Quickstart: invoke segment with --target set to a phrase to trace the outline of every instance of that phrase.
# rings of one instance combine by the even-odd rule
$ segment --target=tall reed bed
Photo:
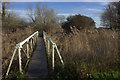
[[[107,70],[120,70],[119,67],[120,61],[118,57],[118,34],[115,30],[101,29],[89,29],[79,30],[74,27],[71,27],[71,33],[68,34],[64,32],[65,31],[61,29],[56,31],[57,30],[53,30],[51,33],[51,35],[49,35],[52,39],[58,46],[61,54],[62,54],[65,64],[64,73],[59,74],[58,76],[63,76],[60,74],[64,74],[64,78],[69,76],[69,77],[74,79],[78,78],[82,78],[89,74],[91,74],[97,72],[103,72]],[[58,74],[57,72],[54,74]],[[58,71],[59,73],[59,68]]]
[[[34,31],[31,27],[27,27],[24,29],[16,29],[16,32],[8,32],[6,33],[3,29],[2,34],[2,74],[5,74],[9,64],[11,58],[13,54],[13,52],[15,48],[16,44],[17,44],[25,39],[33,33]],[[18,67],[18,55],[17,52],[15,58],[13,62],[14,66],[13,64],[12,66],[14,72],[16,68],[17,69],[19,70]]]

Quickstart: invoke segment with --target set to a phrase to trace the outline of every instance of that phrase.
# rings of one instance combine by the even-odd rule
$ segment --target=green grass
[[[99,78],[98,79],[111,80],[116,79],[120,79],[120,71],[116,71],[110,70],[105,72],[101,72],[93,73],[92,76],[93,79]]]
[[[95,79],[100,80],[111,80],[115,79],[116,80],[120,80],[120,71],[110,70],[102,71],[100,72],[96,70],[97,71],[91,72],[86,71],[86,69],[82,68],[79,66],[79,69],[77,65],[79,64],[80,66],[80,63],[70,62],[69,63],[67,62],[64,67],[60,64],[56,63],[55,65],[55,69],[52,76],[51,75],[52,80],[97,80]]]
[[[25,75],[25,73],[19,73],[19,72],[15,74],[11,74],[7,76],[2,78],[2,80],[23,80],[23,79]],[[12,73],[12,72],[11,71],[11,73]]]

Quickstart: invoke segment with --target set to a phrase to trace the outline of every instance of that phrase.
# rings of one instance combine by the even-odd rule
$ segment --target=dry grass
[[[118,34],[115,30],[99,29],[91,29],[77,30],[74,26],[72,29],[71,27],[72,33],[68,34],[64,33],[65,32],[61,29],[57,30],[58,31],[54,30],[51,33],[51,35],[49,35],[52,39],[58,46],[61,53],[66,64],[71,63],[65,67],[67,67],[71,64],[75,65],[75,70],[80,76],[84,75],[83,76],[88,73],[97,72],[108,70],[119,70],[119,69],[118,65],[120,60],[118,58]]]
[[[18,28],[16,32],[7,32],[6,34],[4,30],[2,33],[2,73],[5,74],[6,70],[7,69],[11,58],[15,47],[16,45],[17,44],[25,39],[33,33],[35,31],[30,27],[28,27],[23,30],[19,29]],[[17,62],[18,64],[17,59],[18,61],[18,56],[16,54],[14,61],[13,65],[14,63],[13,69],[16,70],[14,69],[18,67]]]

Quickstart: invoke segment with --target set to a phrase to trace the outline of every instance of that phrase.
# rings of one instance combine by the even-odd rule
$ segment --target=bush
[[[77,15],[68,17],[66,22],[64,23],[63,24],[62,28],[69,32],[71,31],[70,26],[74,26],[78,29],[81,30],[79,29],[90,28],[94,28],[95,27],[95,23],[93,19],[89,17],[80,15],[80,14]]]

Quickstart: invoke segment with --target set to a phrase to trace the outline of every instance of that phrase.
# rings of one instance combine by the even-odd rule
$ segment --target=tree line
[[[47,6],[42,4],[42,5],[38,3],[35,7],[31,5],[28,5],[27,10],[26,8],[26,13],[30,20],[29,22],[26,22],[24,19],[20,18],[19,14],[16,14],[13,9],[13,11],[9,11],[10,9],[10,3],[2,3],[2,17],[3,29],[6,30],[10,30],[14,32],[16,29],[17,28],[21,28],[21,29],[25,27],[26,26],[31,25],[34,29],[39,30],[45,30],[49,31],[53,28],[57,28],[60,27],[68,31],[69,31],[70,27],[71,26],[75,26],[78,28],[76,29],[81,29],[87,27],[91,27],[91,26],[95,27],[95,23],[93,19],[89,17],[78,14],[79,15],[69,16],[67,19],[67,21],[65,21],[65,16],[60,16],[60,15],[58,16],[56,12],[52,8],[48,8]]]
[[[65,16],[59,16],[58,17],[57,12],[54,11],[54,9],[50,8],[45,5],[42,4],[42,5],[38,3],[35,7],[31,5],[28,5],[27,10],[26,8],[26,13],[30,20],[29,22],[26,22],[24,19],[20,18],[19,14],[17,14],[13,11],[15,10],[11,10],[9,5],[11,4],[9,3],[7,3],[3,2],[2,5],[2,11],[0,13],[2,16],[2,25],[4,30],[16,31],[16,27],[17,28],[25,29],[23,28],[29,25],[35,29],[36,30],[44,31],[42,30],[50,31],[51,29],[60,27],[64,29],[66,31],[70,32],[70,27],[74,26],[79,30],[86,28],[95,28],[95,24],[94,20],[90,17],[89,17],[79,14],[67,17],[65,21]],[[112,28],[119,29],[120,27],[120,2],[111,2],[113,3],[109,3],[106,8],[102,14],[101,18],[101,22],[102,26],[106,27],[107,28]],[[9,11],[10,10],[12,11]]]

